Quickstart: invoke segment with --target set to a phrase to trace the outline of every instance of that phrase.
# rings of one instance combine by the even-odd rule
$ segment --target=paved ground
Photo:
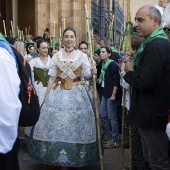
[[[20,166],[20,170],[58,170],[58,168],[56,167],[49,166],[38,163],[34,161],[29,157],[28,156],[27,152],[26,143],[25,141],[21,141],[21,143],[19,155]],[[104,155],[103,158],[104,166],[104,170],[121,170],[121,149],[119,148],[114,148],[112,149],[105,149]],[[77,168],[77,170],[100,170],[100,162],[97,163],[86,167],[81,168]],[[127,166],[129,161],[129,150],[126,149],[125,152],[125,157],[124,162],[125,164],[123,165]]]

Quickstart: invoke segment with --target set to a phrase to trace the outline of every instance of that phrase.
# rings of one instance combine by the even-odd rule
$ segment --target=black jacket
[[[143,52],[140,61],[139,70],[138,72],[128,71],[124,77],[125,81],[132,86],[132,97],[131,104],[129,112],[127,119],[128,124],[141,128],[153,129],[158,130],[164,130],[166,126],[167,122],[168,110],[170,107],[170,45],[169,41],[161,38],[156,38],[147,44]]]
[[[120,101],[121,97],[120,79],[119,68],[119,67],[116,62],[112,61],[109,65],[105,72],[104,86],[103,91],[103,96],[106,98],[110,98],[112,94],[113,90],[114,85],[115,86],[119,88],[118,89],[116,95],[116,100],[119,101]]]

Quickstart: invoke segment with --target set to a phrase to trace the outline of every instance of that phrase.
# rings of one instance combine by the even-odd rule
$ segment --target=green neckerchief
[[[114,61],[110,59],[109,58],[106,62],[102,62],[102,67],[99,79],[97,81],[98,85],[99,84],[104,80],[105,72],[107,68],[111,61]]]
[[[37,55],[38,54],[37,50],[35,50],[31,53]]]
[[[31,41],[27,41],[26,39],[25,43],[28,44],[26,43],[30,44],[28,43],[32,44],[33,44],[33,43],[32,39]]]
[[[112,46],[111,48],[112,52],[117,52],[117,50]]]
[[[100,51],[101,47],[100,49],[100,45],[98,46],[94,49],[94,53],[98,53],[96,52]]]
[[[137,52],[136,56],[135,56],[133,61],[134,65],[134,69],[137,71],[138,70],[140,58],[143,51],[146,45],[154,39],[157,38],[161,38],[169,40],[168,39],[168,38],[163,29],[162,28],[158,28],[160,29],[157,29],[154,31],[144,40],[143,41]]]
[[[0,32],[0,40],[3,41],[7,42],[9,44],[8,42]]]

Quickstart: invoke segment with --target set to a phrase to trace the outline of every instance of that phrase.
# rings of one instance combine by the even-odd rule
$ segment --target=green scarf
[[[117,50],[112,46],[111,48],[112,52],[117,52]]]
[[[7,42],[9,44],[2,34],[0,32],[0,40],[3,41]]]
[[[102,62],[102,67],[100,75],[98,80],[97,81],[98,85],[99,84],[104,80],[105,72],[107,68],[111,61],[114,61],[110,59],[109,58],[106,62]]]
[[[100,49],[100,45],[98,46],[94,49],[94,53],[98,53],[96,52],[100,51],[101,47]]]
[[[162,28],[158,28],[160,29],[157,29],[154,31],[144,40],[143,41],[137,52],[136,56],[135,56],[133,61],[134,65],[134,69],[137,71],[138,71],[139,63],[141,55],[146,45],[154,39],[157,38],[161,38],[169,40],[168,39],[168,38],[163,29]]]

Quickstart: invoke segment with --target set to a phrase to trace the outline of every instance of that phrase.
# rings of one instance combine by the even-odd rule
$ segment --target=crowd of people
[[[100,161],[97,123],[96,112],[94,102],[93,76],[96,75],[96,84],[98,95],[98,101],[101,124],[102,140],[102,152],[104,155],[104,149],[117,148],[121,148],[121,116],[120,112],[122,103],[122,89],[126,89],[125,100],[126,102],[124,106],[127,112],[126,120],[128,125],[132,126],[132,160],[133,170],[170,170],[169,153],[169,141],[165,131],[168,120],[168,111],[170,107],[170,42],[166,33],[169,34],[168,28],[164,29],[160,28],[161,20],[161,14],[157,8],[150,6],[143,6],[137,12],[135,18],[135,25],[136,31],[135,35],[132,39],[132,51],[124,53],[123,58],[121,50],[116,50],[117,46],[108,46],[106,38],[99,38],[96,34],[93,41],[94,51],[93,60],[90,55],[87,42],[83,40],[79,44],[77,49],[75,48],[76,38],[76,31],[70,27],[66,28],[63,32],[61,50],[56,47],[51,49],[49,39],[49,29],[45,28],[43,36],[38,36],[34,38],[28,34],[25,42],[16,39],[12,37],[6,37],[6,40],[0,33],[0,68],[1,72],[0,76],[1,80],[0,89],[0,107],[2,111],[0,121],[0,166],[5,170],[19,170],[18,159],[19,141],[18,134],[18,121],[21,105],[18,96],[20,83],[16,58],[11,46],[17,49],[17,50],[29,64],[32,71],[32,78],[41,108],[41,113],[38,122],[32,127],[26,127],[21,130],[23,134],[19,134],[20,137],[24,137],[27,141],[28,155],[35,160],[43,164],[61,167],[60,169],[77,168],[89,165],[94,163]],[[7,91],[2,90],[4,87]]]

